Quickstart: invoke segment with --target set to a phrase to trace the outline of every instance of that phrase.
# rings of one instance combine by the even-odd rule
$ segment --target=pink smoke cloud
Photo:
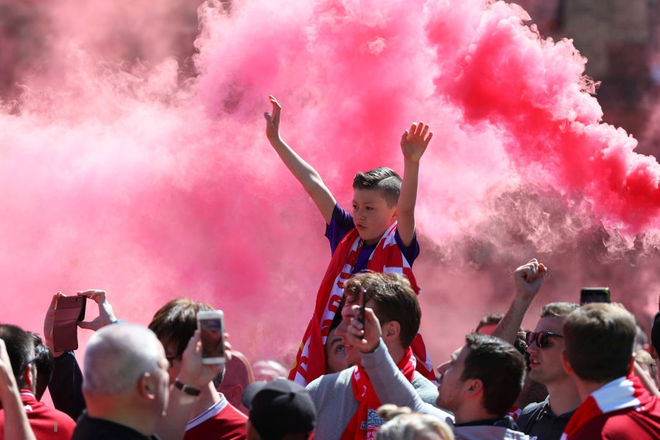
[[[653,158],[634,154],[635,141],[619,129],[600,123],[602,113],[593,95],[593,82],[582,76],[585,62],[569,41],[544,40],[522,23],[526,13],[514,5],[477,1],[349,1],[321,0],[278,3],[265,0],[234,1],[229,9],[215,1],[199,6],[201,29],[193,47],[186,45],[190,30],[189,15],[198,5],[176,1],[76,2],[61,0],[40,8],[51,20],[40,68],[17,70],[22,93],[17,102],[5,101],[0,118],[0,182],[4,196],[0,205],[3,291],[0,318],[38,331],[51,294],[105,287],[120,317],[145,324],[161,304],[177,295],[198,298],[224,310],[234,346],[254,357],[285,357],[296,348],[312,310],[317,287],[330,257],[322,221],[313,204],[264,139],[263,111],[269,111],[267,96],[273,93],[283,104],[283,137],[322,174],[342,206],[350,204],[352,175],[382,164],[403,170],[398,143],[402,131],[421,119],[436,133],[422,164],[417,214],[422,254],[415,267],[423,287],[424,332],[444,337],[425,337],[437,361],[456,347],[483,314],[504,309],[513,288],[506,274],[539,252],[552,270],[544,299],[575,299],[581,284],[610,284],[637,311],[648,311],[650,292],[629,293],[659,284],[649,270],[657,259],[652,252],[657,220],[657,164]],[[638,246],[641,231],[646,231],[645,260],[616,259]]]

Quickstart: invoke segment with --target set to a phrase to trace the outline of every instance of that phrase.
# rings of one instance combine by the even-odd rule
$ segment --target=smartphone
[[[582,288],[580,296],[580,305],[591,303],[611,303],[611,293],[609,287],[586,287]]]
[[[366,290],[363,288],[361,288],[361,296],[360,307],[357,319],[363,325],[364,325],[365,319],[365,308]]]
[[[86,307],[86,296],[67,296],[58,298],[57,307],[55,311],[53,333],[54,351],[69,351],[78,349],[77,328],[77,322],[84,320]]]
[[[219,310],[213,311],[201,311],[197,313],[198,328],[200,332],[200,336],[202,347],[202,364],[224,364],[226,360],[224,345],[224,316],[223,312]]]

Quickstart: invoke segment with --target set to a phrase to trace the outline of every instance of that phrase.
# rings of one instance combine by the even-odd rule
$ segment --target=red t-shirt
[[[228,402],[222,394],[221,399],[203,413],[188,422],[184,438],[184,440],[246,440],[246,427],[247,417]]]
[[[573,440],[612,439],[649,440],[655,440],[660,439],[660,400],[657,398],[652,398],[648,404],[637,407],[631,407],[616,411],[605,413],[589,421],[569,439]]]
[[[33,394],[28,390],[21,390],[20,393],[30,425],[35,435],[38,440],[69,440],[73,434],[76,423],[67,414],[50,407],[36,400]],[[0,410],[0,440],[4,440],[4,433],[5,417],[4,410]]]

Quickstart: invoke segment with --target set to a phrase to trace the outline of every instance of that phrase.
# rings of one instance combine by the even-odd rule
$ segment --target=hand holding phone
[[[201,311],[197,313],[198,328],[200,332],[200,338],[202,346],[202,364],[223,364],[226,362],[224,337],[224,315],[222,311],[216,310],[214,311]]]
[[[84,320],[85,315],[86,297],[82,296],[63,296],[58,299],[54,317],[53,328],[53,342],[55,351],[60,352],[74,350],[78,349],[77,330],[77,322]]]

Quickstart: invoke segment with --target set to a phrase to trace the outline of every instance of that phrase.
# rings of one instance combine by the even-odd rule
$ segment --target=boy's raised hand
[[[267,112],[264,113],[264,116],[267,122],[266,133],[269,140],[276,140],[280,138],[279,129],[281,109],[281,106],[277,100],[274,96],[270,95],[269,97],[272,104],[272,116]]]
[[[420,121],[419,123],[413,123],[410,129],[405,131],[402,136],[401,141],[402,152],[405,159],[415,162],[418,162],[424,153],[429,143],[433,136],[433,132],[429,132],[429,126]]]

